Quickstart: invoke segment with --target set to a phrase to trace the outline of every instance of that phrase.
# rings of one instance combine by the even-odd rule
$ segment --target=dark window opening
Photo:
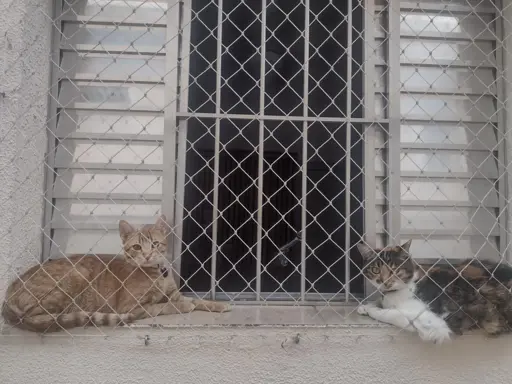
[[[363,124],[309,122],[307,128],[308,133],[307,154],[303,152],[303,122],[286,120],[287,116],[302,116],[304,97],[304,36],[305,6],[298,0],[275,0],[267,9],[265,97],[265,114],[283,116],[283,120],[266,120],[264,134],[263,220],[261,292],[300,292],[301,253],[299,244],[288,253],[290,263],[284,267],[272,260],[279,247],[290,241],[301,228],[302,164],[307,155],[307,209],[306,293],[342,293],[345,282],[345,252],[358,242],[364,232],[363,185]],[[217,292],[254,292],[256,288],[256,270],[259,122],[255,120],[225,119],[220,120],[219,187],[219,216],[217,230],[216,278],[218,282]],[[351,42],[347,42],[347,1],[316,0],[311,2],[310,17],[308,115],[322,117],[363,117],[363,8],[356,3],[352,11],[353,29]],[[183,290],[209,291],[212,265],[212,229],[214,170],[215,118],[188,119],[186,165],[184,225],[181,268]],[[260,112],[260,90],[261,2],[241,2],[237,0],[224,0],[221,100],[221,113],[254,115]],[[191,34],[188,107],[190,112],[214,113],[216,94],[217,6],[208,0],[194,0]],[[350,181],[351,197],[350,212],[345,212],[347,147],[346,130],[351,129]],[[351,111],[347,111],[347,60],[346,47],[352,45],[352,78]],[[352,248],[350,272],[352,277],[358,276],[361,263],[358,252]],[[363,293],[363,278],[359,276],[350,281],[350,289],[353,294]],[[345,244],[345,218],[349,214],[351,222],[351,244]]]

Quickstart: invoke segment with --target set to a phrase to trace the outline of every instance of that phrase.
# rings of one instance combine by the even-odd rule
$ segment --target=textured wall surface
[[[470,383],[501,384],[510,382],[512,375],[512,337],[486,341],[481,335],[468,335],[449,344],[437,345],[421,343],[417,337],[386,328],[303,329],[297,328],[264,328],[232,329],[139,330],[135,332],[129,330],[113,332],[111,337],[78,337],[73,340],[63,337],[44,338],[28,337],[22,339],[16,336],[0,338],[0,377],[3,384],[37,383],[42,384],[98,383],[107,384],[149,383],[210,384],[240,383],[249,384],[286,383],[338,383],[349,384],[382,383],[399,384],[430,383],[443,384]],[[289,339],[298,333],[302,334],[297,345]],[[144,346],[143,335],[150,334],[149,346]]]
[[[0,297],[3,297],[7,282],[12,278],[15,272],[39,261],[41,250],[41,228],[43,205],[44,158],[47,142],[46,138],[47,92],[49,85],[49,61],[51,24],[47,15],[51,14],[50,0],[1,0],[0,5],[0,64],[2,68],[0,72],[0,271]]]

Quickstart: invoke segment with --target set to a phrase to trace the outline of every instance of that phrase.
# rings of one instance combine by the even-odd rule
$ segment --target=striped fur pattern
[[[25,330],[43,333],[90,325],[101,326],[115,326],[129,323],[135,320],[161,315],[185,313],[197,310],[216,312],[230,311],[230,307],[225,303],[187,298],[181,295],[172,275],[166,267],[165,255],[167,247],[168,227],[162,214],[155,224],[136,229],[125,221],[120,221],[119,228],[125,257],[117,258],[106,255],[79,255],[51,260],[29,269],[10,284],[2,308],[2,314],[6,323]]]

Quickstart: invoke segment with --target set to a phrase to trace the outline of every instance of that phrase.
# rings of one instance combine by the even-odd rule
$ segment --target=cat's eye
[[[136,251],[140,251],[142,249],[141,245],[137,244],[136,244],[132,246],[132,249]]]
[[[159,246],[160,244],[160,242],[156,241],[155,240],[152,244],[152,247],[155,248]]]
[[[380,269],[377,267],[371,267],[370,269],[371,273],[376,275],[379,274],[380,274]]]

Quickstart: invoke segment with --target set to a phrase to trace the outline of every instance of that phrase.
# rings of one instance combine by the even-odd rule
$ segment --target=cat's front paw
[[[360,305],[359,307],[358,305],[357,311],[359,315],[368,316],[368,308],[371,306],[367,305]]]
[[[448,329],[443,329],[433,334],[433,340],[435,344],[441,344],[449,342],[451,342],[451,336],[452,332]]]
[[[437,327],[425,330],[421,329],[417,329],[421,339],[432,342],[435,344],[441,344],[452,341],[451,340],[452,331],[446,326],[440,326],[442,327]]]

